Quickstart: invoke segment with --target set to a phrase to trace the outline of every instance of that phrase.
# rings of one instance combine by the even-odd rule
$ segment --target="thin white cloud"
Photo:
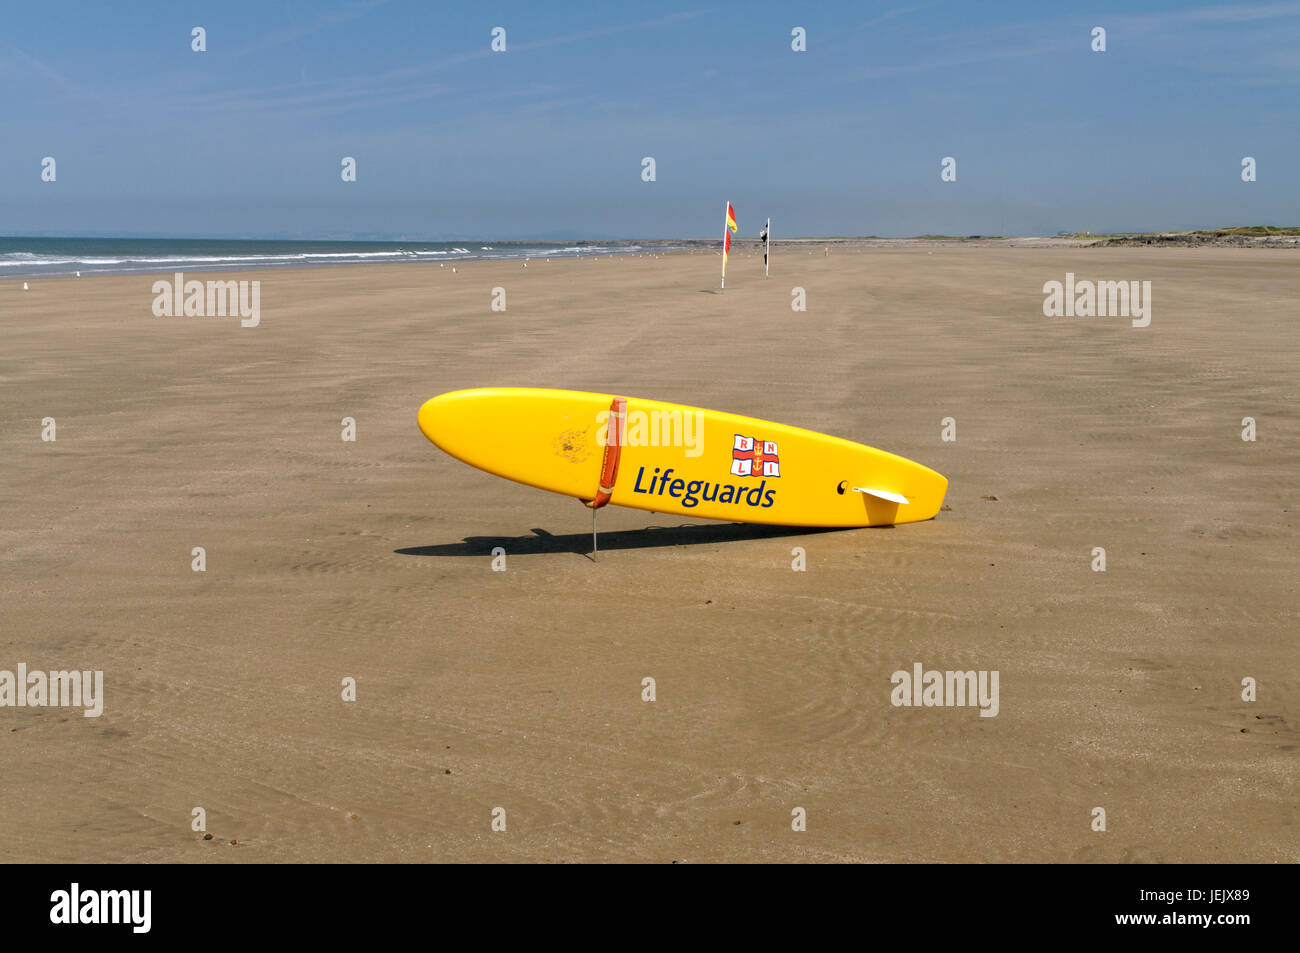
[[[214,109],[229,110],[245,109],[257,112],[276,112],[297,107],[305,107],[308,114],[317,116],[361,108],[375,101],[387,103],[415,101],[454,92],[446,85],[429,85],[428,77],[494,55],[486,41],[481,49],[449,56],[433,62],[387,70],[378,74],[340,78],[305,89],[300,86],[264,91],[250,89],[229,93],[222,91],[177,101],[173,105],[187,105],[201,99]],[[549,48],[631,31],[667,28],[698,16],[702,11],[678,13],[656,19],[612,26],[522,43],[510,42],[510,52],[523,52]],[[320,29],[333,24],[323,24],[324,18],[315,25]]]
[[[303,38],[339,25],[360,19],[377,7],[382,6],[388,0],[364,0],[345,9],[325,14],[305,24],[263,35],[256,42],[231,52],[232,56],[239,57],[295,42]]]
[[[1179,22],[1252,22],[1264,20],[1300,16],[1300,2],[1279,2],[1259,4],[1226,4],[1220,6],[1174,10],[1157,14],[1133,15],[1122,12],[1111,18],[1128,23],[1150,23],[1162,25],[1173,25]]]
[[[80,89],[79,85],[68,79],[41,61],[20,49],[10,44],[9,49],[24,65],[46,77],[53,80],[69,92],[78,92]]]
[[[511,45],[510,49],[524,51],[545,48],[637,30],[666,28],[699,16],[703,11],[675,13],[663,18],[630,24],[618,25],[590,30],[565,36],[555,37],[517,45]]]

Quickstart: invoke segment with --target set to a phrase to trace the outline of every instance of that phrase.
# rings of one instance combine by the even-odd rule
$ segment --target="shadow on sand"
[[[731,523],[727,524],[683,524],[676,526],[653,526],[635,530],[599,532],[599,549],[603,551],[717,543],[756,539],[801,536],[844,531],[838,528],[796,527]],[[441,557],[488,556],[494,547],[501,547],[510,555],[556,553],[591,554],[591,533],[553,535],[544,529],[534,528],[531,535],[514,537],[498,536],[467,537],[462,542],[403,548],[394,551],[400,555]]]

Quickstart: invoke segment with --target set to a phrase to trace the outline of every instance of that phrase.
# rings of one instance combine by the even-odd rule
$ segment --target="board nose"
[[[417,412],[417,424],[428,440],[441,447],[438,437],[441,422],[445,419],[445,414],[447,402],[445,394],[430,399],[423,403]]]

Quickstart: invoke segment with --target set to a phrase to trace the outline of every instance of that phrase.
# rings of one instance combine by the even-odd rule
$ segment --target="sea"
[[[711,243],[692,241],[624,241],[510,242],[332,241],[126,238],[0,237],[0,278],[19,278],[128,273],[245,269],[387,263],[434,264],[476,260],[569,258],[644,253],[655,254],[703,247]]]

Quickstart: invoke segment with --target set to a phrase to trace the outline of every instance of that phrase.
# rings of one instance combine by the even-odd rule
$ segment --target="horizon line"
[[[640,242],[722,242],[721,237],[707,236],[656,238],[635,237],[625,238],[598,237],[536,238],[467,238],[442,239],[405,237],[387,238],[339,238],[259,237],[219,235],[138,234],[43,234],[39,235],[0,235],[0,241],[29,240],[77,240],[211,241],[390,244],[476,244],[520,245],[525,244],[557,244],[579,242],[633,243]],[[1012,239],[1165,235],[1224,231],[1257,230],[1300,231],[1300,225],[1274,225],[1256,224],[1204,226],[1188,229],[1157,229],[1133,231],[1060,231],[1050,234],[952,234],[933,232],[910,235],[798,235],[774,238],[773,243],[800,241],[918,240],[957,239],[963,240],[984,239]],[[762,241],[757,237],[735,236],[732,241]]]

